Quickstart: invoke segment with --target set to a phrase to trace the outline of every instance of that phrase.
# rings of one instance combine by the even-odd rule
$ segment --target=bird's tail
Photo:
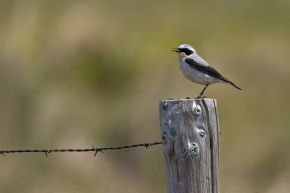
[[[234,84],[236,83],[230,82],[228,83],[230,84],[234,87],[240,90],[243,90],[241,88],[236,85]]]

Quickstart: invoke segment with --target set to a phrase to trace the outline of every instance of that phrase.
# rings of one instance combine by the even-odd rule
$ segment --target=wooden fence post
[[[164,153],[167,170],[167,185],[168,193],[220,193],[219,165],[220,135],[217,108],[215,99],[203,98],[205,99],[191,99],[169,100],[162,100],[160,103],[160,120]]]

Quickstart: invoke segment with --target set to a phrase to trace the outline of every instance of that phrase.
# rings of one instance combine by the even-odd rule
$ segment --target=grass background
[[[0,149],[74,147],[88,147],[92,144],[108,146],[138,143],[150,140],[160,140],[158,105],[160,98],[183,98],[189,96],[196,96],[203,86],[193,84],[184,78],[179,70],[176,55],[168,50],[182,43],[188,43],[194,46],[203,57],[226,76],[243,88],[242,92],[225,85],[211,86],[207,91],[207,96],[218,99],[220,122],[222,132],[221,171],[222,193],[257,193],[287,193],[290,189],[290,131],[289,127],[290,113],[290,75],[290,35],[290,2],[286,0],[231,1],[227,0],[209,1],[184,0],[178,1],[142,1],[124,0],[120,1],[102,0],[95,1],[33,0],[0,0]],[[27,192],[108,192],[133,193],[166,192],[165,166],[161,146],[147,150],[131,150],[101,154],[94,158],[91,154],[53,154],[47,158],[43,155],[1,156],[0,192],[10,193]]]

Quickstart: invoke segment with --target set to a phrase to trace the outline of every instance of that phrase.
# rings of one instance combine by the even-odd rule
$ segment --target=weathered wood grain
[[[204,99],[191,99],[169,100],[162,100],[160,103],[160,120],[163,144],[167,170],[168,193],[220,193],[219,168],[219,158],[220,144],[219,139],[220,133],[218,121],[218,115],[217,111],[216,100],[206,98]]]

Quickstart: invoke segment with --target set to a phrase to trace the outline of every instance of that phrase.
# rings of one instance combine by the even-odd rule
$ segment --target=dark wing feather
[[[185,62],[193,68],[194,68],[204,73],[219,79],[224,81],[226,82],[230,82],[229,80],[224,77],[216,70],[210,66],[208,66],[202,65],[190,58],[186,58],[185,61]]]
[[[187,64],[193,68],[194,68],[204,73],[214,77],[231,84],[232,86],[236,87],[236,88],[241,90],[242,89],[237,86],[231,81],[224,77],[216,70],[213,67],[209,66],[201,65],[201,64],[197,62],[190,58],[186,58],[185,61]]]

